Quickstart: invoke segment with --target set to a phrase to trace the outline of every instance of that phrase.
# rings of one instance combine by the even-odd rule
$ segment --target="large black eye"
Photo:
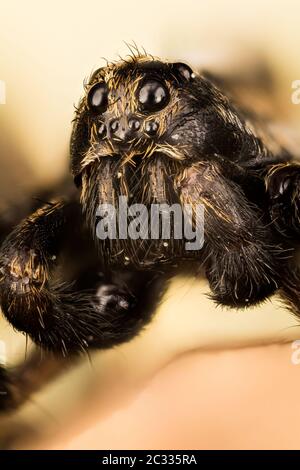
[[[169,93],[165,85],[158,81],[153,79],[145,82],[140,89],[138,93],[138,100],[142,109],[146,111],[157,111],[163,108],[168,103],[169,99]]]
[[[107,109],[108,103],[108,91],[107,87],[105,83],[98,83],[91,88],[88,94],[88,106],[91,111],[98,113],[102,113]]]

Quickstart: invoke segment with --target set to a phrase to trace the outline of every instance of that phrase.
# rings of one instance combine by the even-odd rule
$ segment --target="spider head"
[[[196,100],[192,93],[195,76],[189,66],[181,63],[166,63],[147,56],[134,56],[127,60],[111,64],[97,70],[91,77],[86,86],[86,93],[80,103],[75,121],[71,143],[72,168],[76,183],[80,182],[80,176],[83,170],[89,165],[103,157],[114,156],[121,165],[135,158],[142,159],[150,156],[157,152],[164,153],[174,159],[183,159],[183,146],[179,140],[178,128],[185,122],[185,118],[191,115],[196,108]]]

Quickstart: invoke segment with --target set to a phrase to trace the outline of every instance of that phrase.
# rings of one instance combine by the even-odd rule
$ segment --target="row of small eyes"
[[[164,83],[154,79],[150,79],[142,83],[137,92],[137,99],[139,106],[141,112],[154,112],[163,109],[168,103],[170,98],[168,89]],[[102,82],[93,86],[90,90],[87,97],[89,109],[98,114],[104,113],[107,110],[109,102],[109,91],[106,83]]]
[[[151,120],[145,122],[143,127],[145,132],[150,136],[151,136],[155,135],[158,131],[159,125],[155,120]],[[135,132],[139,130],[141,126],[141,124],[140,120],[136,118],[133,118],[128,121],[128,126],[130,130],[130,131]],[[106,123],[101,123],[98,128],[98,135],[100,138],[104,138],[107,134],[107,128],[105,124]],[[119,123],[118,120],[113,120],[109,125],[109,130],[111,134],[113,134],[117,132],[119,127]]]

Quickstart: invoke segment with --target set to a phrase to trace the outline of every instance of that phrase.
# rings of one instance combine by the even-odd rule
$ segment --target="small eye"
[[[172,71],[180,83],[181,82],[186,82],[190,81],[195,78],[195,75],[191,68],[187,65],[183,63],[174,63],[170,66]]]
[[[115,119],[116,120],[113,120],[110,124],[110,129],[113,133],[117,132],[117,131],[119,128],[119,121]]]
[[[137,131],[140,127],[140,121],[137,119],[131,118],[133,119],[130,119],[128,123],[129,129],[133,131]]]
[[[99,127],[98,128],[98,136],[101,138],[105,137],[106,133],[106,127],[104,123],[100,123]]]
[[[103,113],[107,109],[108,103],[108,92],[107,87],[105,83],[98,83],[91,88],[88,94],[88,106],[91,111],[98,113]]]
[[[153,121],[147,121],[145,125],[145,131],[148,135],[152,136],[156,134],[159,126],[157,122]]]
[[[160,110],[165,107],[169,100],[169,93],[165,85],[164,85],[159,81],[153,79],[145,82],[140,89],[138,93],[138,100],[141,106],[142,110],[149,111],[156,111]]]

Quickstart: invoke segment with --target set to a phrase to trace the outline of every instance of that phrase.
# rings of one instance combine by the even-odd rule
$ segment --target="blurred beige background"
[[[110,351],[93,354],[91,362],[84,358],[81,364],[35,396],[32,402],[12,416],[0,420],[0,436],[14,436],[13,446],[124,448],[171,447],[245,447],[251,434],[250,446],[265,447],[300,447],[300,440],[288,424],[292,409],[298,408],[295,388],[300,386],[300,369],[291,363],[291,345],[254,347],[274,343],[284,343],[300,337],[296,320],[274,298],[262,306],[245,311],[223,310],[214,306],[207,298],[208,286],[204,280],[179,277],[174,280],[151,325],[133,342]],[[297,134],[300,126],[300,107],[291,103],[292,82],[300,78],[299,40],[300,4],[296,1],[176,1],[116,1],[112,3],[93,0],[78,2],[66,0],[28,1],[2,0],[0,8],[0,79],[6,82],[6,105],[0,105],[0,184],[3,192],[13,199],[18,197],[22,186],[43,185],[58,178],[68,166],[68,144],[74,107],[82,93],[84,77],[104,62],[101,58],[115,59],[129,52],[123,41],[135,42],[152,54],[165,58],[186,61],[193,66],[224,70],[238,70],[247,63],[247,54],[265,57],[273,68],[285,114],[277,116],[281,124]],[[6,344],[6,359],[10,365],[24,358],[25,340],[21,335],[14,333],[8,324],[0,319],[0,339]],[[149,430],[147,424],[158,402],[173,394],[172,403],[158,413]],[[177,357],[193,350],[199,352],[177,361]],[[215,411],[217,389],[221,398],[217,416]],[[291,407],[282,411],[282,396]],[[263,405],[273,391],[275,395],[267,407]],[[193,406],[185,407],[189,397]],[[277,387],[269,387],[274,379]],[[246,351],[239,347],[253,347]],[[255,372],[259,362],[260,373]],[[187,386],[182,390],[182,380]],[[135,422],[135,429],[128,424]],[[221,350],[237,348],[229,352]]]

